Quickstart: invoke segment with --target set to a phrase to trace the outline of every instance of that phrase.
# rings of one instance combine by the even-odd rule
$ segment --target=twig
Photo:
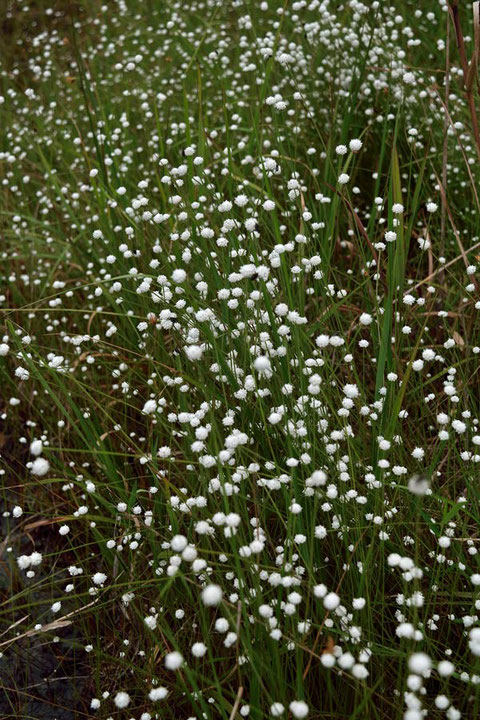
[[[472,127],[478,157],[480,161],[480,134],[474,99],[472,90],[473,84],[473,79],[476,74],[479,51],[475,48],[470,65],[467,59],[458,6],[458,0],[454,0],[449,6],[449,12],[455,29],[457,44],[459,51],[463,74],[464,86],[471,119]],[[478,26],[480,22],[479,0],[472,5],[474,20],[475,40],[476,46],[480,41],[480,30]]]
[[[447,107],[440,94],[438,94],[439,100],[443,107],[445,112],[445,118],[450,125],[455,135],[456,140],[462,153],[465,163],[466,168],[472,187],[473,193],[478,211],[480,212],[480,202],[476,186],[464,146],[456,128],[453,120],[449,112]],[[442,168],[442,184],[443,182],[443,166]],[[444,185],[445,189],[446,192],[446,185]],[[442,205],[442,212],[444,209]]]
[[[448,15],[447,14],[446,31],[446,59],[445,82],[445,107],[444,128],[444,136],[442,158],[442,185],[446,192],[447,186],[447,168],[448,146],[448,135],[449,115],[448,111],[450,87],[450,24]],[[443,256],[445,252],[446,214],[446,209],[444,203],[442,203],[441,212],[440,255]],[[441,285],[444,281],[444,273],[441,271],[439,281]]]
[[[94,600],[86,605],[70,612],[58,619],[44,625],[39,630],[33,629],[29,630],[9,640],[4,641],[0,643],[0,647],[11,644],[25,637],[32,637],[49,631],[66,627],[72,624],[70,618],[85,610],[95,604],[97,600]],[[11,627],[15,627],[14,623]]]
[[[238,689],[237,695],[230,715],[229,720],[234,720],[235,717],[242,697],[244,689],[242,685]]]
[[[23,622],[27,619],[28,619],[29,615],[25,615],[25,616],[16,621],[12,624],[4,631],[0,634],[0,638],[1,637],[6,634],[11,630]]]
[[[477,74],[480,56],[480,1],[476,0],[473,4],[472,8],[473,12],[474,42],[474,48],[473,53],[468,71],[466,82],[466,86],[467,92],[471,92],[474,80]]]

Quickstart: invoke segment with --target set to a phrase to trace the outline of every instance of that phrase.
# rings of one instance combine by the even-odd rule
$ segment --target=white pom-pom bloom
[[[312,474],[306,481],[306,487],[317,487],[325,485],[327,481],[327,476],[325,472],[321,470],[315,470]]]
[[[352,152],[357,152],[361,149],[363,144],[361,140],[357,139],[352,139],[349,143],[349,147]]]
[[[151,399],[147,401],[146,401],[141,412],[146,415],[152,414],[156,411],[157,407],[157,403],[155,400]]]
[[[144,618],[144,622],[147,627],[152,630],[154,630],[157,626],[157,619],[154,615],[149,615]]]
[[[320,598],[322,598],[326,596],[327,592],[327,588],[324,584],[321,584],[314,586],[313,590],[315,597]]]
[[[447,677],[453,674],[455,670],[455,667],[453,663],[447,660],[439,661],[437,668],[438,674],[442,677]]]
[[[415,674],[423,676],[429,672],[432,666],[431,661],[428,655],[422,652],[418,652],[411,655],[408,661],[408,667],[411,672]]]
[[[185,348],[185,352],[189,360],[193,361],[200,360],[203,354],[203,349],[198,345],[190,345]]]
[[[34,440],[30,445],[30,453],[35,456],[39,456],[42,452],[43,448],[43,444],[41,440]]]
[[[334,592],[330,592],[324,597],[323,602],[325,608],[329,611],[333,611],[338,607],[340,603],[340,599],[338,595]]]
[[[25,368],[21,367],[17,367],[15,371],[15,376],[20,380],[24,381],[28,379],[30,375],[29,371]]]
[[[365,326],[371,324],[373,319],[371,315],[365,312],[360,315],[359,320],[360,323]]]
[[[194,656],[195,657],[199,658],[204,657],[207,651],[207,647],[204,643],[200,642],[197,642],[192,645],[191,651]]]
[[[343,388],[344,393],[347,398],[354,399],[358,397],[360,393],[356,384],[349,384],[347,383]]]
[[[354,656],[351,653],[347,652],[340,656],[338,660],[338,665],[343,669],[349,670],[350,669],[354,666],[355,662]]]
[[[99,572],[98,572],[93,575],[92,580],[96,585],[103,585],[107,579],[107,575],[103,573]]]
[[[303,718],[307,717],[309,710],[307,703],[303,701],[299,700],[295,700],[290,703],[289,708],[292,714],[296,718]]]
[[[420,710],[414,709],[407,709],[404,714],[403,716],[403,720],[422,720],[423,716]]]
[[[352,602],[352,605],[355,610],[361,610],[365,607],[366,603],[366,602],[365,598],[354,598]]]
[[[279,717],[284,714],[285,709],[282,703],[278,702],[274,702],[271,706],[270,709],[270,713],[272,717]]]
[[[205,606],[215,606],[219,605],[222,600],[223,592],[219,585],[211,584],[204,588],[201,594],[202,601]]]
[[[450,701],[446,695],[438,695],[435,699],[434,703],[437,708],[441,710],[445,710],[449,707],[450,703]]]
[[[17,558],[17,562],[18,566],[21,570],[24,570],[30,567],[31,563],[30,556],[24,555],[22,555]]]
[[[164,699],[168,694],[168,692],[166,688],[162,686],[154,688],[149,692],[149,699],[154,702],[157,701]]]
[[[44,458],[37,458],[33,463],[31,469],[31,474],[38,476],[43,476],[47,474],[50,468],[49,462]]]
[[[36,566],[40,565],[42,561],[42,557],[41,553],[37,552],[33,552],[29,557],[30,557],[30,565],[35,566]]]
[[[175,671],[181,667],[183,663],[183,657],[180,652],[174,651],[167,654],[165,658],[165,667],[169,670]]]
[[[127,692],[121,691],[116,694],[116,695],[114,699],[114,702],[117,708],[122,709],[126,708],[129,705],[130,701],[130,697]]]
[[[186,271],[182,269],[177,269],[173,271],[172,276],[171,276],[174,283],[179,284],[184,282],[187,276]]]
[[[323,667],[328,668],[332,668],[335,664],[336,660],[334,655],[332,654],[334,653],[324,652],[321,656],[320,661]]]
[[[471,630],[469,634],[469,647],[472,653],[477,656],[480,656],[480,628],[476,627]]]
[[[254,367],[257,372],[262,373],[268,372],[271,368],[271,366],[269,358],[265,356],[260,356],[255,359],[254,363]]]
[[[426,494],[430,487],[430,481],[426,476],[422,475],[413,475],[408,481],[408,490],[413,494],[417,496],[422,496]]]
[[[170,544],[173,551],[176,552],[181,552],[187,547],[188,543],[187,538],[182,535],[175,535],[172,539]]]

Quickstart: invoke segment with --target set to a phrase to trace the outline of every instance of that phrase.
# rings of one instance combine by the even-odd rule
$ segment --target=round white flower
[[[169,670],[175,671],[181,667],[183,663],[183,657],[180,652],[176,651],[172,651],[165,656],[165,667]]]
[[[422,652],[418,652],[411,655],[408,661],[408,667],[411,672],[415,674],[423,676],[430,671],[432,664],[430,659],[428,655]]]
[[[168,694],[168,692],[166,688],[162,686],[158,686],[160,687],[153,688],[150,690],[149,695],[149,699],[152,701],[158,701],[164,699]]]
[[[116,695],[114,699],[114,704],[115,704],[117,708],[122,709],[126,708],[130,703],[130,697],[127,692],[121,691],[116,694]]]
[[[185,348],[185,352],[189,360],[193,361],[200,360],[203,354],[203,350],[201,346],[197,345],[190,345]]]
[[[215,606],[219,605],[222,600],[223,592],[219,585],[212,584],[205,587],[202,591],[201,596],[204,606]]]
[[[184,282],[187,276],[186,271],[182,269],[177,269],[173,271],[172,275],[172,279],[174,283],[179,284]]]
[[[38,476],[43,476],[47,474],[50,468],[49,462],[44,458],[38,458],[34,460],[31,469],[31,474]]]
[[[338,607],[340,603],[340,599],[338,595],[334,592],[329,592],[323,599],[323,603],[325,608],[329,611],[333,611]]]
[[[192,645],[191,651],[194,656],[195,657],[199,658],[204,657],[207,651],[207,647],[204,643],[200,642],[197,642]]]
[[[30,445],[30,453],[35,456],[39,456],[42,452],[43,448],[43,444],[41,440],[34,440]]]
[[[271,366],[269,358],[265,356],[258,356],[254,362],[254,367],[257,372],[262,373],[268,372],[271,368]]]
[[[299,700],[295,700],[290,703],[289,708],[292,714],[296,718],[303,718],[307,717],[309,710],[307,703],[303,701]]]

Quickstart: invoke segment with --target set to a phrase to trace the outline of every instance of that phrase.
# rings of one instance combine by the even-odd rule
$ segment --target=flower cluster
[[[22,8],[30,32],[18,44],[29,52],[2,69],[5,143],[0,155],[6,228],[2,257],[0,371],[5,394],[1,417],[10,430],[0,438],[5,486],[5,548],[15,589],[5,630],[7,663],[21,637],[80,644],[88,690],[77,708],[96,717],[154,718],[313,717],[335,711],[335,717],[474,718],[480,704],[480,574],[478,563],[480,416],[476,386],[480,348],[478,310],[478,157],[463,98],[461,60],[445,60],[446,1],[427,11],[413,3],[307,1],[249,3],[191,0],[133,13],[125,0],[76,17],[70,42],[61,11]]]

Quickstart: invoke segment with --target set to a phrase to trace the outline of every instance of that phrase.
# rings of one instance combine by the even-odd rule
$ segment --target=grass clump
[[[368,719],[477,718],[480,711],[479,428],[479,151],[476,120],[479,13],[445,0],[426,10],[414,2],[230,2],[197,0],[142,3],[132,0],[72,3],[6,1],[1,76],[1,323],[3,532],[0,673],[4,716],[76,718],[295,718]]]

